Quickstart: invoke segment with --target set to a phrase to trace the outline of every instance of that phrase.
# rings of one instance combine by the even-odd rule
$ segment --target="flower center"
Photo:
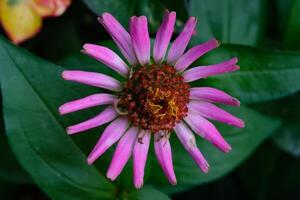
[[[124,89],[119,96],[119,101],[117,106],[118,110],[128,115],[129,120],[131,121],[133,125],[152,132],[155,133],[159,131],[163,131],[170,132],[176,123],[180,122],[187,114],[188,109],[187,104],[189,100],[189,84],[185,83],[182,76],[176,72],[175,68],[166,64],[161,65],[155,65],[145,66],[135,69],[128,81],[124,84]]]

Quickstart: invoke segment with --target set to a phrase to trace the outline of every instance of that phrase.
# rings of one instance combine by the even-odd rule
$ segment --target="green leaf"
[[[198,18],[197,33],[193,39],[193,43],[197,43],[205,41],[214,37],[225,43],[229,43],[253,45],[257,44],[263,35],[265,30],[264,29],[266,14],[266,0],[222,0],[224,1],[214,0],[207,1],[205,0],[191,0],[189,7],[189,14]]]
[[[159,200],[170,200],[171,198],[167,195],[151,186],[147,186],[146,184],[141,190],[137,190],[129,194],[124,194],[124,199],[137,200],[154,200],[152,199]]]
[[[244,46],[234,45],[222,45],[221,47],[201,58],[193,65],[201,65],[214,64],[233,57],[238,57],[239,61],[240,70],[236,72],[221,75],[198,81],[193,84],[195,85],[209,85],[223,90],[240,99],[242,103],[251,103],[267,101],[281,98],[295,93],[300,90],[300,53],[265,49]]]
[[[185,4],[183,0],[167,0],[163,1],[155,0],[108,0],[104,1],[94,0],[83,0],[92,11],[99,16],[105,12],[109,12],[113,15],[120,21],[123,26],[127,27],[129,22],[130,17],[134,15],[146,15],[148,18],[150,32],[156,32],[156,30],[160,24],[163,16],[166,9],[178,12],[177,13],[177,23],[179,26],[183,24],[183,20],[187,19],[187,12],[186,14]]]
[[[285,48],[295,50],[300,50],[300,37],[299,39],[300,31],[300,11],[299,13],[300,7],[300,0],[293,0],[292,2],[292,6],[289,20],[285,37]]]
[[[285,34],[289,23],[289,18],[291,13],[292,5],[291,7],[292,3],[293,0],[276,0],[274,6],[275,8],[276,6],[276,12],[278,20],[278,21],[275,22],[278,27],[279,34],[282,39]]]
[[[280,123],[278,120],[266,117],[248,108],[243,107],[235,109],[233,113],[245,120],[246,127],[242,129],[226,126],[227,125],[218,126],[219,130],[227,141],[231,144],[232,149],[229,153],[225,154],[216,149],[213,145],[199,137],[196,137],[198,146],[206,158],[210,165],[210,170],[207,174],[203,174],[190,157],[179,142],[175,135],[171,136],[172,143],[173,159],[174,165],[179,187],[162,186],[166,184],[165,183],[161,173],[152,173],[152,180],[158,184],[162,184],[161,188],[168,193],[172,193],[185,190],[192,186],[206,183],[217,179],[225,175],[234,169],[239,165],[267,138],[279,127]],[[159,171],[159,169],[152,169],[152,171]]]
[[[4,127],[4,123],[2,113],[3,113],[2,108],[2,99],[1,90],[0,93],[0,155],[1,159],[0,172],[0,177],[1,179],[13,182],[26,183],[31,183],[31,180],[24,170],[22,168],[16,159],[11,150],[6,137],[5,134]]]
[[[4,131],[0,126],[0,155],[1,159],[0,172],[0,178],[9,181],[13,182],[26,183],[31,183],[31,179],[30,178],[20,165],[11,151],[5,135]]]
[[[300,98],[300,94],[299,92],[294,95],[285,98],[270,102],[266,103],[256,104],[252,106],[266,115],[277,118],[281,118],[283,123],[273,136],[272,138],[274,143],[282,150],[296,157],[300,157],[300,127],[299,123],[300,119],[300,114],[299,112],[300,106],[299,102]]]
[[[72,98],[78,97],[78,92],[86,93],[84,91],[85,87],[76,86],[77,89],[72,88],[64,81],[60,77],[63,68],[47,62],[36,57],[10,44],[0,37],[0,73],[1,87],[3,98],[3,107],[6,133],[14,153],[24,168],[32,177],[35,182],[53,199],[110,199],[114,198],[115,188],[93,167],[86,165],[85,156],[66,133],[64,129],[68,123],[80,119],[70,117],[70,121],[65,119],[63,123],[57,112],[58,105]]]
[[[274,134],[273,140],[281,149],[289,153],[294,156],[299,157],[300,157],[300,127],[299,123],[289,123],[287,122],[281,126],[275,135]]]
[[[239,176],[239,183],[247,194],[249,199],[265,200],[284,199],[293,199],[299,196],[300,178],[300,159],[288,156],[270,143],[267,143],[257,150],[253,157],[240,167],[238,172],[235,176]]]

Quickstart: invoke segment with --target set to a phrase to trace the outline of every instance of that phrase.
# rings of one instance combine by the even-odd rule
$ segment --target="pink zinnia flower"
[[[173,31],[176,18],[176,12],[166,12],[164,19],[156,35],[151,59],[151,50],[146,16],[132,17],[130,21],[130,32],[129,34],[111,14],[105,13],[98,19],[111,36],[128,62],[123,61],[116,53],[105,47],[92,44],[84,44],[82,52],[96,59],[126,78],[126,82],[122,83],[115,79],[101,73],[78,71],[64,71],[62,76],[65,80],[69,80],[101,88],[111,92],[111,94],[105,93],[96,94],[64,104],[59,109],[60,114],[65,114],[95,106],[108,105],[102,112],[93,118],[67,128],[68,134],[73,134],[97,127],[110,122],[87,159],[90,165],[115,143],[119,140],[106,176],[111,180],[115,180],[119,175],[130,157],[133,156],[133,180],[136,188],[140,188],[143,184],[144,171],[151,137],[153,134],[155,153],[158,161],[171,184],[176,184],[176,177],[173,168],[171,146],[169,142],[169,137],[173,129],[185,148],[203,172],[208,172],[209,165],[196,145],[194,133],[198,134],[224,152],[228,152],[231,148],[215,127],[208,119],[215,120],[238,127],[244,127],[244,122],[240,119],[223,110],[211,103],[219,103],[234,106],[239,106],[240,102],[231,96],[217,89],[206,87],[198,87],[190,88],[189,82],[215,75],[238,70],[236,57],[218,64],[188,68],[191,64],[204,54],[218,47],[219,43],[214,39],[185,51],[189,41],[195,29],[196,21],[195,17],[190,17],[181,33],[172,43],[169,50],[167,50]]]

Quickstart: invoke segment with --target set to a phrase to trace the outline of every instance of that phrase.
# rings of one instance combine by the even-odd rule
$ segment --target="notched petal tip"
[[[173,181],[169,180],[170,184],[173,185],[177,185],[177,180],[171,180]]]
[[[235,65],[238,61],[238,58],[236,57],[234,57],[231,59],[234,63]]]
[[[64,80],[70,80],[73,76],[73,75],[72,71],[63,71],[61,75]]]
[[[221,41],[220,41],[216,39],[213,39],[211,40],[215,42],[215,46],[218,47],[221,45]]]
[[[117,177],[112,174],[108,172],[107,172],[106,176],[109,180],[114,181],[115,181]]]
[[[236,65],[234,65],[234,71],[241,69],[240,68],[240,66]]]
[[[74,130],[73,130],[69,127],[65,129],[67,130],[66,131],[68,135],[71,135],[75,133]]]
[[[245,126],[245,122],[241,119],[239,119],[239,123],[237,127],[240,128],[244,128]]]
[[[92,165],[93,164],[95,160],[90,158],[89,156],[86,160],[88,164],[88,165]]]
[[[232,147],[226,142],[222,142],[221,144],[217,144],[219,148],[222,152],[227,153],[232,150]]]
[[[107,12],[103,12],[105,13],[102,13],[102,15],[97,17],[97,20],[101,23],[106,20],[110,20],[107,18],[113,17],[111,13]]]
[[[62,115],[66,114],[64,110],[64,109],[63,105],[59,107],[58,110],[59,114]]]
[[[143,186],[143,182],[141,183],[134,183],[135,188],[137,189],[141,189]]]
[[[240,101],[238,99],[234,98],[232,98],[233,106],[241,107],[240,106]]]

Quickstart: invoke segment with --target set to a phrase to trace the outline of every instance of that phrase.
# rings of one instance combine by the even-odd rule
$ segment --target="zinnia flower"
[[[213,39],[185,51],[196,25],[195,17],[190,17],[185,25],[183,30],[167,49],[172,35],[176,18],[176,12],[166,12],[162,23],[157,32],[151,57],[150,39],[147,24],[147,18],[143,16],[139,17],[133,16],[130,20],[130,32],[129,34],[111,14],[105,13],[98,19],[109,33],[128,62],[123,61],[116,53],[106,47],[92,44],[84,44],[82,52],[96,59],[126,78],[124,83],[104,74],[94,72],[74,71],[64,71],[62,75],[64,79],[101,88],[111,92],[96,94],[64,104],[59,109],[60,114],[65,114],[95,106],[108,105],[102,112],[93,118],[81,123],[68,127],[67,131],[70,135],[100,126],[106,123],[110,123],[105,129],[96,145],[86,160],[90,165],[115,143],[119,140],[107,173],[107,178],[114,180],[118,177],[128,160],[133,156],[133,181],[136,188],[140,188],[143,184],[144,171],[151,137],[153,136],[155,153],[158,161],[171,184],[176,184],[176,178],[173,167],[171,147],[169,140],[173,130],[184,147],[204,173],[208,172],[209,165],[196,145],[194,132],[210,142],[223,152],[228,152],[231,148],[212,123],[208,119],[218,121],[238,127],[244,127],[244,122],[240,119],[223,110],[211,103],[219,103],[238,107],[241,103],[235,98],[217,89],[206,87],[190,87],[189,82],[215,75],[238,70],[236,57],[221,63],[205,66],[199,66],[188,69],[191,64],[204,54],[218,47],[218,41]]]

